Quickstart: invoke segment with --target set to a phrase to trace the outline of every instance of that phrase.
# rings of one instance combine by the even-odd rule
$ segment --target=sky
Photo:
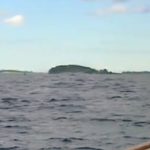
[[[59,65],[75,64],[92,67],[92,68],[101,69],[106,68],[111,71],[115,71],[119,72],[124,71],[139,71],[150,70],[150,0],[0,0],[0,69],[13,69],[43,72],[47,72],[52,67]]]

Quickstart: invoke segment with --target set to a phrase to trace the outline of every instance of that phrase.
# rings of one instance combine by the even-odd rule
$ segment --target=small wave
[[[12,140],[17,142],[22,140],[17,139],[14,139]]]
[[[123,97],[120,96],[110,96],[112,97],[108,97],[108,99],[119,99]]]
[[[102,118],[93,118],[91,119],[90,120],[90,121],[94,121],[103,122],[116,122],[118,120],[114,119]]]
[[[77,79],[74,81],[85,82],[85,80],[83,79]]]
[[[26,103],[30,103],[30,101],[28,100],[21,100],[21,102]]]
[[[19,147],[17,146],[13,146],[15,147],[0,147],[0,150],[19,150]]]
[[[19,128],[21,126],[15,125],[7,125],[3,127],[7,128]]]
[[[52,98],[46,102],[56,102],[60,100],[53,98]]]
[[[137,139],[135,137],[128,135],[124,135],[123,138],[128,139]]]
[[[150,137],[140,137],[141,140],[150,140]]]
[[[6,97],[1,99],[3,103],[7,103],[11,104],[17,101],[19,99],[17,98],[10,97]]]
[[[56,140],[66,143],[70,143],[76,141],[82,141],[86,140],[82,138],[70,137],[68,138],[49,138],[48,141],[50,140],[55,141]]]
[[[64,112],[67,113],[81,113],[85,110],[85,106],[72,104],[61,104],[57,106],[59,110]]]
[[[7,120],[7,122],[28,122],[32,121],[23,116],[18,116],[20,117],[9,117]]]
[[[29,94],[33,95],[40,94],[39,92],[30,92]]]
[[[103,122],[128,122],[128,123],[133,121],[129,119],[121,119],[113,118],[115,119],[107,118],[93,118],[91,119],[90,120],[90,121],[94,121]]]
[[[150,140],[150,137],[136,137],[128,135],[124,135],[123,138],[128,139],[132,139],[145,140]]]
[[[62,142],[67,143],[71,143],[73,141],[69,138],[66,138],[62,140]]]
[[[104,150],[100,148],[88,147],[78,147],[74,149],[77,150]]]
[[[57,82],[54,84],[58,86],[63,85],[68,85],[68,83],[66,82]]]
[[[71,111],[66,112],[68,113],[82,113],[84,111],[80,110],[73,110]]]
[[[0,110],[5,110],[12,109],[10,107],[6,107],[2,106],[1,108],[0,106]]]
[[[57,118],[53,118],[53,120],[65,120],[69,118],[66,117],[55,117]]]
[[[126,93],[135,93],[135,91],[131,90],[122,90],[119,92]]]
[[[142,122],[135,122],[134,121],[133,126],[141,127],[144,127],[146,125],[150,125],[150,122],[140,121]]]
[[[52,98],[47,101],[48,102],[57,102],[62,101],[66,102],[72,100],[69,98],[64,98],[60,99]]]
[[[42,148],[38,150],[65,150],[60,147],[50,147],[48,148]]]
[[[77,105],[71,104],[62,104],[60,105],[59,106],[59,107],[63,107],[76,108],[85,108],[81,105]]]
[[[31,129],[27,126],[24,126],[14,125],[5,125],[4,128],[14,128],[19,129],[28,130]]]
[[[62,142],[66,143],[70,143],[76,141],[83,141],[85,139],[79,138],[65,138],[61,140],[63,141]]]
[[[128,119],[119,119],[123,122],[128,122],[129,123],[133,121],[134,120]]]
[[[30,132],[26,131],[19,131],[16,133],[23,134],[28,134]]]
[[[121,87],[121,83],[114,83],[113,86]]]

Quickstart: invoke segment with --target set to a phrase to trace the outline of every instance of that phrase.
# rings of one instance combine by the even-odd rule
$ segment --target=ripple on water
[[[77,150],[104,150],[100,148],[88,147],[78,147],[74,149]]]
[[[65,150],[61,147],[51,147],[47,148],[42,148],[38,150]]]
[[[9,97],[5,97],[1,99],[2,101],[2,103],[13,104],[17,102],[18,100],[18,98]]]
[[[150,125],[150,121],[140,121],[136,122],[133,122],[133,126],[138,127],[143,127],[149,125]]]
[[[15,146],[11,147],[0,147],[0,150],[19,150],[19,147],[18,146]]]
[[[77,141],[85,141],[87,139],[73,137],[68,137],[70,138],[49,138],[48,141],[58,141],[66,143],[69,143]]]

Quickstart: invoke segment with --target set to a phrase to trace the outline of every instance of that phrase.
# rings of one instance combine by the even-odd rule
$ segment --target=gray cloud
[[[135,9],[134,12],[137,13],[150,13],[150,5],[149,7],[145,6],[141,6],[141,7]]]
[[[116,5],[111,6],[113,7],[102,9],[97,10],[91,14],[93,14],[95,16],[110,15],[111,14],[124,14],[129,12],[128,8],[124,5],[120,4],[116,4]]]
[[[96,10],[96,11],[92,13],[92,15],[97,16],[109,15],[114,14],[135,14],[133,13],[137,14],[139,13],[141,14],[150,13],[150,7],[144,6],[133,8],[129,8],[125,5],[121,4],[116,4],[111,7],[103,9]]]

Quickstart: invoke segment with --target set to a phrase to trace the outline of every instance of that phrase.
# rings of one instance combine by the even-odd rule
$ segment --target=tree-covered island
[[[78,65],[61,65],[54,67],[49,70],[48,73],[50,74],[65,73],[82,73],[97,74],[112,74],[112,72],[110,72],[106,69],[100,70],[101,71],[92,68]]]

